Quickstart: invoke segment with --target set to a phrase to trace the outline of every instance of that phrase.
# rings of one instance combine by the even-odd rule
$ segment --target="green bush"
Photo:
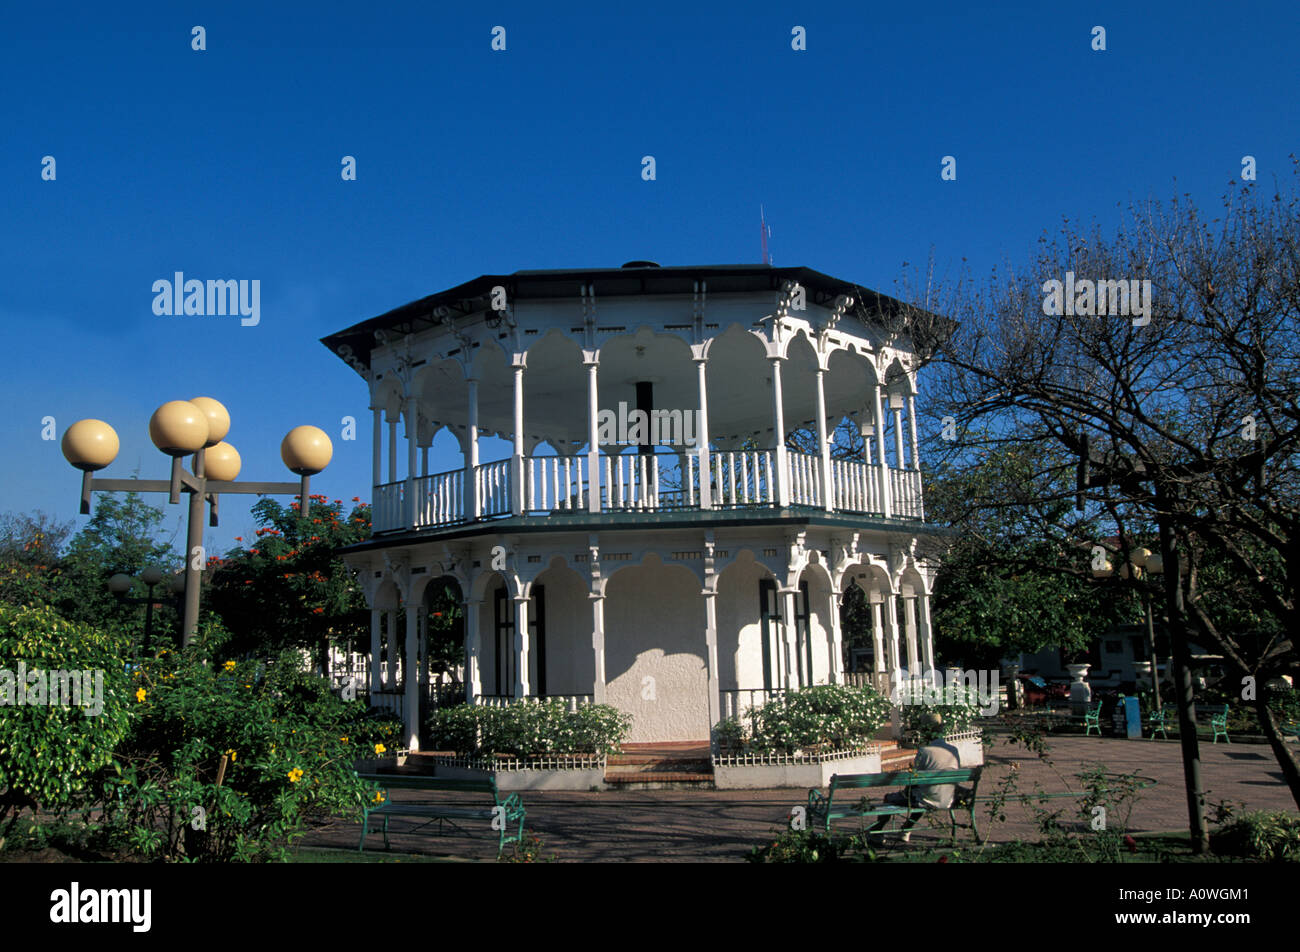
[[[738,749],[746,749],[758,753],[788,753],[820,747],[836,749],[856,749],[870,742],[890,717],[890,701],[871,688],[836,685],[819,685],[789,692],[781,698],[749,711],[752,728],[747,733],[736,718],[721,721],[715,728],[720,740]]]
[[[749,863],[849,863],[872,862],[877,859],[876,852],[868,845],[866,834],[851,835],[829,834],[817,830],[784,831],[769,844],[751,849],[745,859]]]
[[[605,754],[615,752],[631,725],[631,716],[608,705],[585,705],[572,712],[561,699],[524,701],[503,707],[459,705],[439,709],[428,719],[427,726],[434,748],[466,755],[512,754],[518,756],[550,754]]]
[[[1280,811],[1257,811],[1242,815],[1211,835],[1211,847],[1215,852],[1225,855],[1246,857],[1271,862],[1300,862],[1300,816]]]
[[[86,794],[94,774],[111,761],[113,749],[129,729],[131,708],[130,688],[124,659],[130,642],[120,635],[63,619],[50,607],[15,607],[0,602],[0,839],[24,806],[56,811],[72,806]],[[78,677],[78,689],[89,682],[92,694],[73,695],[83,706],[49,706],[49,690],[57,685],[60,700],[65,700],[61,682],[50,679],[47,672],[86,672],[90,677]],[[24,684],[17,683],[21,664],[25,669]],[[23,705],[18,705],[18,692],[23,692]],[[28,681],[39,670],[42,676]]]
[[[99,793],[104,809],[103,824],[121,846],[146,857],[168,860],[211,861],[285,859],[288,846],[311,817],[356,814],[367,790],[352,771],[356,757],[371,755],[361,703],[337,699],[326,680],[302,671],[291,652],[269,667],[255,662],[220,661],[209,655],[202,640],[181,652],[164,651],[134,672],[135,722],[129,736],[119,745],[112,768],[103,774]]]

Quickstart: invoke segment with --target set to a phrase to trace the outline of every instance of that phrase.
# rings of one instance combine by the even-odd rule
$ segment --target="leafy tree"
[[[233,636],[228,649],[238,656],[270,656],[287,648],[308,649],[317,655],[322,671],[327,668],[329,645],[368,644],[369,616],[361,588],[335,550],[368,539],[371,529],[370,507],[358,504],[345,516],[341,499],[328,502],[324,496],[314,496],[310,514],[303,518],[297,501],[286,508],[272,498],[263,498],[251,508],[259,523],[256,541],[237,546],[223,557],[210,560],[209,604]]]

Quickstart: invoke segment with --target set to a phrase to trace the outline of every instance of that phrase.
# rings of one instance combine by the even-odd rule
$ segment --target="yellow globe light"
[[[238,477],[241,467],[241,458],[236,449],[228,443],[222,441],[204,450],[204,471],[206,478],[219,481],[233,481]]]
[[[200,408],[187,401],[169,401],[158,408],[151,417],[149,425],[150,437],[156,447],[166,454],[175,457],[196,453],[207,445],[209,429],[208,418]]]
[[[1093,567],[1092,572],[1093,576],[1099,578],[1111,577],[1114,573],[1114,569],[1111,562],[1107,559],[1101,567]]]
[[[71,465],[86,472],[91,472],[102,469],[112,463],[119,451],[120,445],[118,436],[110,425],[97,419],[84,419],[74,423],[65,431],[61,444],[63,454]]]
[[[115,594],[124,594],[132,588],[133,581],[129,575],[118,573],[110,577],[107,584],[110,591]]]
[[[300,475],[312,475],[320,472],[327,466],[332,458],[332,443],[325,432],[315,426],[306,425],[296,427],[287,434],[281,444],[281,456],[284,463],[293,473]]]
[[[209,397],[197,397],[187,401],[200,409],[208,420],[209,430],[206,445],[210,447],[225,439],[229,432],[230,426],[230,419],[228,411],[219,401]]]

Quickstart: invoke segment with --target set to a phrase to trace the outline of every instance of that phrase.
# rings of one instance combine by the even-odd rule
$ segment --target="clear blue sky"
[[[147,440],[147,417],[162,400],[211,394],[229,406],[246,479],[287,479],[277,447],[291,425],[313,422],[337,437],[343,415],[359,418],[357,442],[335,441],[335,461],[314,486],[331,497],[370,499],[370,439],[365,385],[316,339],[415,298],[489,272],[612,265],[642,257],[668,264],[758,262],[760,202],[767,208],[776,265],[804,265],[890,293],[905,261],[923,262],[933,249],[940,274],[1026,260],[1038,235],[1065,217],[1116,221],[1119,203],[1186,192],[1212,203],[1254,154],[1261,183],[1287,177],[1297,142],[1298,7],[1292,0],[1229,8],[1220,3],[770,4],[542,4],[326,3],[7,4],[0,18],[0,311],[6,346],[0,426],[0,509],[76,516],[80,479],[41,433],[41,418],[53,415],[59,431],[86,415],[109,420],[122,436],[122,455],[104,475],[164,477],[167,463]],[[193,277],[260,279],[261,324],[242,328],[236,318],[155,317],[151,284],[178,271]],[[253,526],[246,505],[229,496],[208,544],[221,551]],[[341,181],[341,156],[356,156],[358,181]],[[940,181],[942,156],[957,157],[957,181]],[[640,158],[656,157],[657,181],[642,182]],[[505,53],[489,49],[494,25],[507,28]],[[1107,51],[1091,50],[1092,26],[1106,27]],[[206,27],[206,52],[191,50],[192,26]],[[791,50],[793,26],[807,28],[807,51]],[[44,155],[56,158],[56,181],[41,181]]]

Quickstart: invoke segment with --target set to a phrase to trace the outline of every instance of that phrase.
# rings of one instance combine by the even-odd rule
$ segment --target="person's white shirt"
[[[918,750],[913,761],[913,770],[920,771],[952,770],[961,768],[959,752],[954,746],[941,740],[935,740]],[[956,784],[942,784],[933,786],[920,786],[913,788],[912,800],[914,804],[926,806],[931,809],[946,809],[950,808],[956,793]]]

